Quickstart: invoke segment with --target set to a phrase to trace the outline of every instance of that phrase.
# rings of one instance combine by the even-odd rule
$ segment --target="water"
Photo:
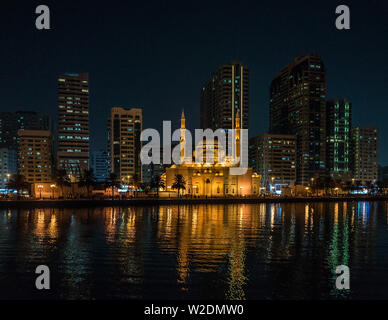
[[[338,202],[340,203],[229,205],[209,205],[78,209],[0,209],[0,299],[126,299],[130,298],[163,299],[388,299],[388,207],[386,202]],[[51,290],[39,291],[35,289],[35,267],[42,264],[49,265],[51,272]],[[350,267],[350,290],[340,291],[335,288],[335,267],[343,264]]]

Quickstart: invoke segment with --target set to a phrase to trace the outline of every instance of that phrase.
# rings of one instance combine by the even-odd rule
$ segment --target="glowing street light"
[[[54,199],[54,188],[57,186],[55,184],[51,184],[50,186],[52,190],[52,199]]]
[[[41,184],[37,186],[40,192],[40,200],[42,198],[42,194],[43,184],[42,186]]]
[[[276,177],[271,177],[271,187],[272,193],[275,189],[274,182],[275,178]]]
[[[11,174],[9,173],[6,174],[7,178],[7,183],[9,183]],[[7,196],[9,192],[9,187],[7,185]]]

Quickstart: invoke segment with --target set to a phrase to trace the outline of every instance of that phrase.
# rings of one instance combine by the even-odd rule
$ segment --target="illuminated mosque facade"
[[[181,194],[191,196],[223,197],[228,196],[247,196],[258,195],[260,192],[260,177],[257,173],[253,172],[252,168],[248,168],[244,174],[238,175],[234,175],[230,174],[230,169],[234,167],[236,168],[240,165],[229,156],[221,157],[222,161],[219,161],[218,152],[226,152],[220,148],[217,142],[210,144],[204,142],[199,150],[203,150],[201,163],[197,163],[192,159],[196,156],[194,151],[189,162],[184,150],[181,146],[180,157],[181,159],[180,164],[174,164],[165,170],[167,171],[161,176],[165,183],[166,191],[174,192],[173,186],[176,175],[182,175],[185,182],[185,188]],[[237,114],[234,140],[236,157],[240,157],[240,118]],[[184,145],[186,139],[185,134],[186,130],[184,112],[182,112],[181,121],[181,128],[180,146]]]

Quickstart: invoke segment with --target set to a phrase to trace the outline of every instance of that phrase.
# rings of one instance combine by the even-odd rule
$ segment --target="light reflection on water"
[[[339,202],[335,203],[305,203],[238,205],[199,205],[148,207],[77,209],[32,209],[0,211],[0,299],[37,299],[41,298],[82,299],[170,298],[215,299],[358,299],[387,298],[388,274],[388,209],[386,202]],[[42,292],[34,289],[36,265],[47,264],[51,271],[51,291]],[[351,274],[351,291],[340,291],[335,288],[336,268],[340,264],[349,265]]]

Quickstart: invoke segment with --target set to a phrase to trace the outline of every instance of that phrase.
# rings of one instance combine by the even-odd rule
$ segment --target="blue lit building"
[[[97,182],[104,182],[108,178],[110,170],[109,167],[109,153],[103,150],[99,150],[97,151],[92,152],[91,157],[91,167],[93,171],[95,178]]]
[[[7,184],[9,180],[13,174],[17,173],[17,151],[13,149],[4,148],[0,148],[0,189],[5,189]]]

